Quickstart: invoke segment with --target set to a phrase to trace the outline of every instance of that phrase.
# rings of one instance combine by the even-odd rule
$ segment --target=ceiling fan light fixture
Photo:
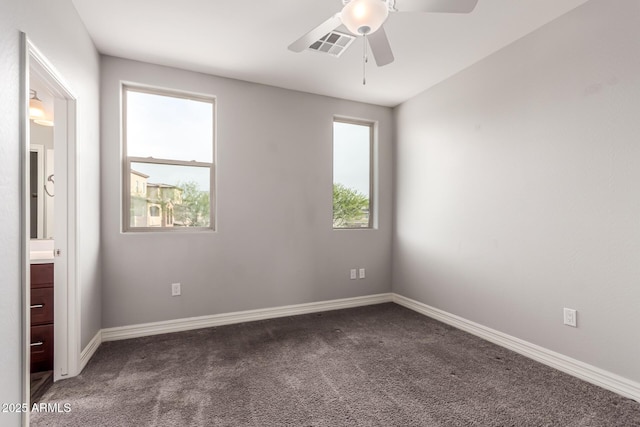
[[[388,16],[389,10],[386,2],[381,0],[352,0],[343,7],[341,14],[342,23],[346,26],[349,31],[356,35],[366,35],[371,34],[378,30],[384,22]]]
[[[33,122],[39,125],[49,127],[53,127],[54,125],[54,121],[50,119],[51,118],[44,116],[46,117],[44,117],[40,119],[34,119]]]
[[[31,90],[30,93],[29,107],[29,111],[30,119],[43,118],[45,115],[45,111],[43,103],[37,96],[37,92],[35,90]]]

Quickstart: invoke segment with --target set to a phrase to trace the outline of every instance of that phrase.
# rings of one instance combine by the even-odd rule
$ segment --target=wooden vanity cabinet
[[[48,263],[44,264],[31,264],[31,367],[31,373],[36,372],[53,370],[54,328],[54,263]]]

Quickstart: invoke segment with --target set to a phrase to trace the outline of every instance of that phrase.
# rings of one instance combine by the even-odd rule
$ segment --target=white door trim
[[[22,181],[23,188],[22,215],[22,240],[23,298],[22,304],[23,340],[23,397],[25,402],[29,402],[30,365],[29,354],[30,320],[30,276],[29,237],[27,226],[29,224],[28,191],[29,116],[28,111],[29,89],[29,80],[32,73],[45,83],[56,99],[56,127],[54,134],[56,147],[63,143],[66,148],[65,162],[66,180],[57,180],[57,190],[62,194],[66,192],[66,203],[62,204],[66,211],[66,233],[62,236],[54,236],[57,249],[63,247],[60,263],[56,258],[56,270],[60,270],[63,283],[56,281],[54,287],[54,381],[79,374],[80,351],[80,295],[77,285],[78,272],[77,257],[77,208],[76,197],[77,193],[76,140],[76,96],[57,70],[29,39],[25,33],[21,33],[21,106],[20,110]],[[22,418],[27,426],[28,415]]]
[[[28,40],[26,34],[21,32],[20,37],[20,74],[19,81],[20,89],[19,97],[20,103],[19,107],[20,173],[20,224],[21,300],[21,365],[22,379],[21,390],[22,402],[30,402],[30,351],[26,351],[30,346],[30,309],[26,309],[30,302],[30,187],[28,178],[30,173],[29,150],[30,135],[29,130],[29,55]],[[23,426],[29,427],[29,411],[23,411],[21,421]]]

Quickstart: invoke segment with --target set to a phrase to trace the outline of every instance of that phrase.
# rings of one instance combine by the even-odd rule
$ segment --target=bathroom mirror
[[[30,124],[30,154],[29,158],[30,166],[30,239],[53,239],[54,221],[55,179],[54,166],[53,127],[36,123],[32,120]]]

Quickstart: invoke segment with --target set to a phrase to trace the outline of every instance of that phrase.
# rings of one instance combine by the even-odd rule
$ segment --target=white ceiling
[[[392,13],[384,25],[395,55],[395,62],[379,69],[372,60],[367,66],[367,86],[362,86],[362,40],[356,40],[340,58],[314,52],[293,53],[286,48],[289,44],[342,8],[342,0],[72,0],[100,53],[318,94],[388,106],[394,106],[447,78],[583,3],[588,0],[480,0],[474,12],[468,15],[411,13]]]

